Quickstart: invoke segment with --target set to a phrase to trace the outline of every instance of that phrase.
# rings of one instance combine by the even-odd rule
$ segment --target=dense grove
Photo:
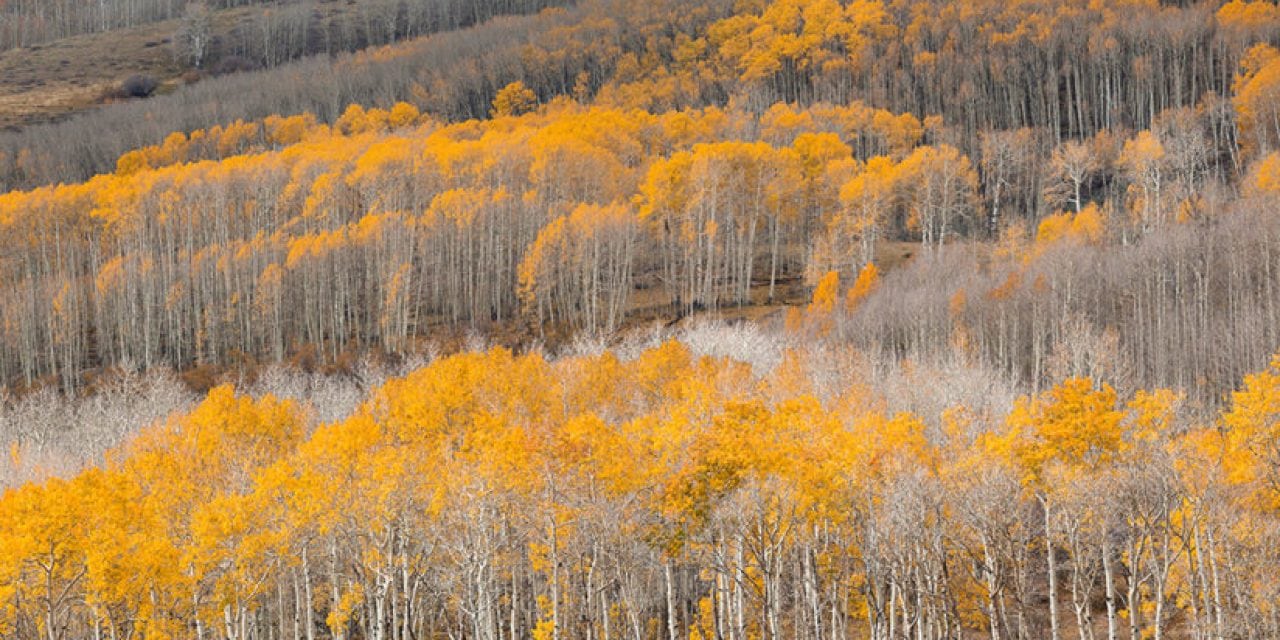
[[[144,367],[222,362],[233,352],[281,357],[300,344],[325,345],[333,356],[362,342],[401,352],[432,323],[479,325],[522,317],[534,326],[556,321],[595,331],[618,328],[632,287],[633,263],[662,274],[657,283],[681,309],[747,301],[752,276],[767,267],[773,279],[799,273],[809,237],[828,233],[825,227],[865,225],[867,238],[855,248],[834,241],[822,259],[852,269],[867,261],[877,228],[911,224],[884,206],[847,221],[825,220],[842,182],[824,179],[828,170],[857,171],[849,140],[866,153],[884,152],[891,169],[920,175],[922,162],[950,163],[968,175],[966,189],[938,214],[959,218],[975,188],[972,168],[953,149],[911,148],[924,133],[918,121],[855,105],[797,114],[783,107],[763,120],[778,146],[754,139],[763,122],[741,112],[691,111],[658,115],[565,105],[542,113],[446,126],[423,120],[415,108],[402,103],[389,111],[350,108],[332,130],[302,115],[172,136],[164,145],[123,155],[117,172],[85,183],[0,195],[0,224],[5,225],[6,337],[0,375],[28,381],[58,373],[69,387],[84,367],[130,360]],[[503,108],[518,108],[523,92],[514,85]],[[184,163],[182,158],[210,154],[227,159]],[[241,155],[242,150],[263,144],[280,148]],[[923,216],[930,195],[918,189]],[[58,255],[47,252],[56,237]],[[931,225],[945,233],[947,221]]]
[[[1110,386],[1077,377],[1020,399],[987,380],[961,382],[963,368],[912,366],[870,377],[874,364],[839,346],[754,350],[735,337],[725,344],[754,363],[706,355],[673,341],[637,351],[547,359],[496,350],[451,356],[374,389],[350,418],[317,425],[306,405],[219,388],[193,409],[147,429],[108,455],[106,463],[68,479],[24,486],[0,496],[0,637],[13,638],[666,638],[1023,638],[1265,638],[1277,635],[1277,417],[1280,413],[1280,363],[1247,378],[1224,413],[1203,423],[1190,418],[1178,393],[1165,389],[1142,390],[1123,402]],[[820,301],[807,321],[821,320]]]
[[[1248,197],[1231,201],[1197,172],[1181,173],[1168,148],[1177,148],[1178,133],[1144,131],[1114,144],[1115,158],[1091,165],[1117,198],[1094,202],[1079,194],[1067,168],[1035,180],[1065,185],[1062,213],[1037,218],[1018,209],[985,211],[979,167],[994,159],[973,160],[943,141],[941,125],[861,105],[776,106],[761,114],[715,108],[652,113],[559,101],[536,110],[533,93],[517,82],[499,93],[491,120],[441,125],[404,102],[386,110],[349,107],[332,127],[304,114],[171,135],[163,144],[126,153],[114,172],[82,183],[0,195],[1,276],[0,378],[27,385],[51,379],[67,390],[82,386],[81,371],[124,363],[182,368],[251,358],[278,361],[310,347],[329,360],[368,349],[409,355],[434,327],[483,328],[506,324],[536,336],[558,331],[613,332],[637,309],[637,286],[646,304],[677,315],[726,306],[774,302],[781,282],[815,283],[829,271],[851,279],[874,260],[883,238],[915,238],[920,254],[903,279],[850,322],[863,347],[906,355],[947,351],[957,331],[967,332],[979,357],[1034,387],[1050,372],[1048,356],[1080,326],[1087,335],[1115,332],[1135,385],[1201,386],[1196,399],[1214,403],[1242,374],[1265,363],[1276,342],[1277,255],[1272,216],[1279,163],[1269,154],[1240,185]],[[964,238],[984,237],[988,223],[998,229],[998,240],[984,249]],[[1053,157],[1089,152],[1068,142]]]
[[[847,324],[860,347],[906,355],[963,348],[1033,389],[1041,387],[1063,342],[1114,342],[1126,365],[1120,388],[1166,385],[1192,390],[1197,403],[1215,405],[1243,374],[1264,364],[1277,343],[1274,208],[1280,56],[1272,46],[1280,13],[1264,2],[1155,8],[1145,1],[1092,5],[879,3],[787,0],[725,7],[591,3],[339,60],[313,79],[317,112],[228,120],[180,102],[155,104],[217,124],[177,132],[110,157],[111,169],[89,179],[0,195],[0,275],[6,283],[0,330],[0,380],[81,388],[83,372],[129,362],[180,368],[282,358],[309,351],[330,362],[352,352],[412,353],[435,328],[508,329],[530,336],[614,331],[636,317],[777,302],[788,285],[813,286],[830,271],[851,282],[887,240],[920,242],[919,254],[897,286]],[[53,151],[31,147],[6,156],[25,181],[66,174]],[[381,109],[332,102],[346,84],[380,92]],[[246,90],[259,114],[277,92],[274,84]],[[84,137],[81,129],[52,127],[30,134]],[[93,168],[101,149],[70,147]],[[485,55],[479,51],[491,35],[510,41]],[[469,58],[448,58],[442,46],[472,51]],[[1072,224],[1091,229],[1059,243]],[[1060,71],[1037,75],[1013,61]]]

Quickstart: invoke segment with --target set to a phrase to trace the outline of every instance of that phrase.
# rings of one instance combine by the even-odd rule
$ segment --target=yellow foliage
[[[1245,190],[1256,195],[1273,195],[1280,194],[1280,153],[1273,152],[1268,154],[1253,165],[1249,172]]]
[[[343,133],[347,135],[353,135],[363,133],[369,130],[369,126],[365,109],[361,105],[352,103],[346,109],[335,124],[336,128]]]
[[[860,272],[855,281],[846,294],[845,299],[846,310],[851,312],[866,298],[873,292],[879,283],[879,271],[874,263],[868,263]]]
[[[1144,130],[1125,142],[1121,151],[1120,163],[1128,169],[1134,175],[1141,176],[1153,170],[1166,155],[1166,151],[1160,140],[1148,130]]]
[[[362,587],[359,583],[353,583],[348,589],[343,592],[340,600],[332,608],[326,619],[326,624],[334,635],[342,636],[351,622],[352,618],[364,600],[364,595]]]
[[[1280,22],[1280,11],[1274,3],[1263,0],[1231,0],[1221,5],[1216,15],[1218,22],[1230,30],[1243,35],[1248,35],[1258,31],[1273,30]]]
[[[1095,203],[1089,203],[1079,213],[1065,212],[1048,216],[1042,220],[1037,230],[1036,239],[1037,248],[1041,248],[1062,242],[1085,244],[1099,244],[1104,237],[1105,228],[1101,212]]]
[[[1268,44],[1257,44],[1248,51],[1241,63],[1241,68],[1235,79],[1233,87],[1235,92],[1233,99],[1239,125],[1244,135],[1242,142],[1248,150],[1257,153],[1267,153],[1280,139],[1280,132],[1276,128],[1275,117],[1280,108],[1280,51]]]
[[[1009,453],[1030,484],[1042,489],[1048,472],[1072,473],[1108,462],[1120,454],[1126,446],[1122,421],[1123,415],[1116,407],[1116,392],[1106,384],[1096,386],[1087,377],[1067,380],[1040,396],[1020,399],[1008,417],[1010,444]]]
[[[609,353],[553,361],[500,349],[456,354],[379,386],[352,416],[307,433],[305,414],[291,402],[243,397],[221,386],[190,412],[144,430],[103,465],[68,479],[25,485],[0,494],[0,628],[12,628],[20,609],[70,584],[85,605],[125,611],[151,637],[182,637],[184,619],[215,625],[244,602],[269,602],[305,568],[317,591],[312,606],[333,635],[356,629],[382,592],[357,577],[437,565],[451,571],[481,557],[502,577],[521,571],[561,580],[560,616],[576,607],[573,585],[607,561],[591,554],[592,542],[646,545],[645,553],[679,564],[716,551],[718,538],[814,552],[815,570],[857,586],[876,577],[862,569],[863,554],[877,552],[859,535],[867,526],[921,528],[949,527],[954,545],[975,542],[963,509],[1019,510],[1017,504],[973,502],[969,491],[996,489],[1007,471],[1053,509],[1088,526],[1091,506],[1072,512],[1076,490],[1166,452],[1182,457],[1188,485],[1204,490],[1220,471],[1224,486],[1244,489],[1258,515],[1276,511],[1276,432],[1280,423],[1280,355],[1268,370],[1248,377],[1218,429],[1180,430],[1180,397],[1167,389],[1139,393],[1123,408],[1111,387],[1073,378],[1041,394],[1019,399],[1003,421],[961,405],[929,417],[883,411],[883,401],[850,378],[839,390],[809,373],[812,352],[793,352],[767,377],[729,359],[695,356],[686,345],[669,341],[625,360]],[[711,637],[715,621],[714,599],[702,598],[682,630],[692,637]],[[536,637],[556,636],[550,592],[529,595],[537,605]],[[983,598],[984,583],[959,572],[951,588],[973,608]],[[735,567],[747,587],[763,589],[771,578],[764,564],[748,561]],[[1173,507],[1170,526],[1197,515],[1190,499]],[[496,540],[510,533],[491,553],[471,540]],[[421,540],[437,553],[428,557],[411,551]],[[836,291],[839,277],[831,276],[823,295]],[[29,571],[49,566],[50,579]],[[331,553],[342,562],[326,570]],[[1216,536],[1242,535],[1225,527]]]
[[[537,96],[523,82],[517,81],[505,86],[498,92],[494,99],[491,112],[492,117],[499,117],[520,116],[533,110],[537,105]]]
[[[742,80],[749,82],[766,81],[789,64],[803,72],[812,72],[828,67],[843,55],[856,65],[865,51],[874,43],[893,36],[895,32],[884,5],[875,0],[860,0],[844,5],[834,0],[777,0],[767,3],[759,14],[742,14],[721,21],[710,28],[709,38],[721,57],[738,71]]]
[[[283,146],[292,145],[302,141],[304,137],[314,132],[319,126],[314,115],[308,113],[287,117],[269,116],[263,120],[263,125],[266,132],[267,139],[274,144]]]
[[[388,115],[388,124],[393,128],[401,128],[411,126],[417,123],[421,115],[420,111],[416,106],[403,102],[397,102],[392,108]]]
[[[151,168],[143,151],[136,150],[125,153],[118,159],[116,173],[121,176],[129,176]]]
[[[1276,355],[1268,369],[1245,377],[1243,388],[1232,395],[1232,409],[1221,418],[1228,430],[1223,434],[1222,451],[1222,463],[1229,482],[1249,488],[1258,504],[1268,510],[1280,509],[1280,479],[1276,474],[1280,466],[1280,450],[1276,446],[1280,439],[1280,355]]]
[[[535,640],[551,640],[555,635],[555,624],[549,617],[539,620],[532,631],[532,638]]]
[[[839,273],[835,271],[830,271],[821,279],[815,288],[812,301],[809,307],[810,313],[829,314],[834,310],[839,296]]]

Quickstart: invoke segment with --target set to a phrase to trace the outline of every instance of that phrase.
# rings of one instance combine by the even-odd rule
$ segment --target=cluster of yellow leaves
[[[1243,58],[1240,71],[1235,79],[1233,100],[1239,125],[1243,133],[1242,146],[1255,153],[1265,153],[1280,143],[1280,127],[1275,119],[1280,112],[1280,51],[1267,44],[1257,44],[1252,47]]]
[[[767,4],[760,14],[748,13],[732,17],[714,25],[708,38],[726,62],[736,69],[742,79],[749,82],[770,79],[786,67],[805,72],[825,70],[835,65],[856,65],[867,50],[874,44],[894,37],[897,33],[883,2],[872,0],[858,0],[847,4],[831,0],[778,0]]]
[[[1245,191],[1259,195],[1271,195],[1280,194],[1280,153],[1271,153],[1255,163],[1251,169],[1245,183]]]
[[[1243,388],[1233,394],[1232,410],[1223,417],[1224,429],[1212,433],[1220,440],[1223,462],[1232,483],[1249,487],[1258,506],[1271,511],[1280,509],[1280,356],[1276,357],[1268,369],[1245,377]]]
[[[523,82],[517,81],[507,85],[497,93],[494,100],[491,114],[495,117],[520,116],[532,111],[537,105],[536,95]]]
[[[1020,400],[1006,420],[1009,428],[1005,441],[994,446],[998,450],[1007,450],[1030,484],[1041,489],[1052,466],[1080,472],[1106,464],[1124,452],[1125,442],[1121,412],[1117,408],[1116,392],[1105,384],[1095,389],[1092,380],[1078,378],[1068,380],[1042,396]]]
[[[1098,244],[1104,237],[1106,227],[1100,210],[1095,203],[1089,203],[1078,214],[1068,211],[1048,216],[1042,220],[1037,230],[1035,241],[1038,247],[1046,247],[1060,242]]]
[[[846,293],[845,298],[846,309],[851,311],[874,291],[879,284],[879,271],[874,263],[868,263],[859,273],[857,278]]]
[[[1231,0],[1221,6],[1216,15],[1217,19],[1222,26],[1241,37],[1253,39],[1262,34],[1274,32],[1275,28],[1280,25],[1280,11],[1274,3],[1263,0]]]
[[[267,398],[257,401],[234,396],[229,388],[219,388],[194,412],[151,428],[111,456],[103,468],[90,470],[71,480],[26,486],[6,493],[0,501],[5,523],[0,526],[0,592],[9,596],[0,612],[29,598],[45,598],[53,605],[50,623],[61,626],[77,607],[88,606],[103,612],[103,621],[114,626],[126,624],[148,637],[180,637],[185,624],[175,616],[191,611],[191,589],[206,570],[210,581],[255,578],[243,572],[264,571],[244,552],[243,541],[272,534],[266,523],[248,517],[238,499],[251,489],[256,474],[301,442],[303,418],[297,406]],[[225,559],[236,564],[226,575],[213,576],[226,568]],[[16,619],[6,616],[0,627]]]
[[[260,122],[237,121],[226,126],[216,126],[207,130],[197,129],[188,134],[181,132],[170,133],[160,145],[144,147],[123,154],[117,161],[117,174],[125,176],[149,169],[153,169],[205,159],[216,160],[244,153],[263,150],[270,145],[286,146],[298,143],[307,138],[328,135],[330,128],[321,124],[310,113],[287,117],[269,116]],[[349,135],[374,132],[388,132],[429,122],[414,105],[401,102],[386,110],[376,108],[366,109],[357,104],[350,105],[334,126],[334,130]]]

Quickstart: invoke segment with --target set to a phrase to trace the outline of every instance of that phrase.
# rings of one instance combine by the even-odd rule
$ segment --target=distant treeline
[[[403,99],[442,119],[484,117],[498,88],[521,79],[540,96],[607,93],[613,100],[652,110],[726,104],[731,97],[760,112],[777,102],[842,104],[856,99],[878,108],[942,118],[951,144],[974,156],[989,132],[1035,129],[1040,148],[1105,132],[1136,131],[1153,127],[1159,114],[1182,108],[1198,111],[1211,145],[1208,167],[1221,177],[1241,169],[1233,100],[1237,72],[1252,44],[1280,42],[1280,9],[1262,1],[1171,5],[1140,0],[1049,2],[853,2],[793,0],[743,8],[736,14],[728,0],[641,3],[595,0],[535,17],[500,20],[468,32],[400,44],[384,52],[332,63],[322,58],[199,84],[162,99],[116,106],[66,123],[0,136],[0,189],[76,180],[110,170],[115,157],[132,148],[158,143],[169,133],[280,114],[310,112],[331,123],[349,103],[386,106]],[[229,51],[270,65],[309,51],[335,52],[471,23],[486,16],[535,10],[546,3],[477,2],[474,14],[459,13],[454,3],[434,3],[414,14],[417,3],[391,3],[379,22],[379,2],[360,3],[354,11],[366,18],[325,26],[307,3],[272,9]],[[412,29],[410,15],[449,15]]]
[[[584,73],[584,89],[593,91],[611,77],[619,58],[626,54],[633,60],[647,53],[670,59],[676,40],[691,37],[728,11],[728,0],[710,0],[692,8],[673,0],[638,4],[615,0],[601,0],[585,6],[550,10],[534,16],[504,16],[476,26],[357,53],[313,56],[268,69],[218,76],[148,100],[111,105],[62,122],[0,133],[0,191],[81,180],[113,171],[118,157],[133,149],[161,143],[172,131],[186,132],[279,114],[313,113],[323,122],[334,122],[349,104],[389,106],[398,101],[409,101],[438,117],[453,120],[488,116],[491,101],[502,86],[522,78],[543,97],[571,93]],[[505,7],[508,3],[497,0],[473,4]]]
[[[350,0],[350,11],[335,12],[341,19],[330,21],[324,8],[338,6],[336,0],[103,0],[92,2],[73,0],[8,0],[0,3],[0,51],[33,46],[73,36],[130,28],[189,16],[193,4],[212,11],[262,4],[263,10],[243,26],[235,53],[259,56],[264,64],[276,64],[291,56],[324,51],[330,53],[475,24],[503,14],[532,12],[554,3],[537,0]]]

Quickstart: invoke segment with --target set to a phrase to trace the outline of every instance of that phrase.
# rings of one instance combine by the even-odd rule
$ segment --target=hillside
[[[148,97],[128,94],[145,90],[124,86],[133,77],[147,78],[156,85],[144,92],[166,94],[208,77],[278,66],[308,55],[332,55],[411,38],[433,30],[449,30],[487,18],[445,8],[445,3],[426,3],[418,13],[397,14],[387,29],[379,16],[376,30],[369,25],[383,8],[376,2],[301,2],[296,0],[195,4],[201,9],[185,13],[180,2],[155,7],[152,20],[137,17],[101,31],[106,19],[86,32],[38,41],[27,40],[23,46],[5,47],[0,37],[0,130],[18,131],[32,125],[56,121],[112,103]],[[186,34],[199,30],[198,58],[193,57],[193,43]],[[543,5],[530,4],[509,9],[528,12]],[[486,3],[475,3],[474,9],[487,10]]]
[[[327,105],[322,111],[227,120],[235,105],[219,103],[212,127],[180,130],[111,159],[113,170],[82,183],[12,192],[0,199],[6,257],[0,267],[8,286],[0,376],[24,387],[51,381],[70,391],[83,385],[82,374],[127,363],[184,369],[299,357],[334,362],[373,352],[402,356],[441,331],[479,330],[528,339],[613,331],[664,306],[674,316],[777,300],[779,282],[813,287],[828,271],[851,283],[885,239],[920,243],[907,282],[848,319],[860,347],[902,355],[947,352],[958,330],[973,338],[972,355],[1034,389],[1053,377],[1051,356],[1076,331],[1118,339],[1130,385],[1185,385],[1204,404],[1215,405],[1243,374],[1263,365],[1277,342],[1267,202],[1274,180],[1271,72],[1280,62],[1268,44],[1249,45],[1275,17],[1247,5],[1165,7],[1160,24],[1200,24],[1199,37],[1142,42],[1120,19],[1142,3],[1054,14],[1036,5],[973,7],[965,22],[985,25],[986,45],[963,40],[950,19],[919,14],[871,3],[781,5],[722,19],[716,6],[677,14],[674,5],[636,8],[605,2],[504,21],[329,61],[312,59],[305,81],[292,66],[210,82],[121,111],[29,133],[46,141],[16,154],[22,159],[91,161],[130,127],[59,149],[46,143],[121,114],[154,129],[160,118],[199,116],[201,101],[238,88],[251,114],[285,94],[277,78],[317,91],[300,104]],[[1133,77],[1152,89],[1108,96],[1088,87],[1133,83],[1096,53],[1086,54],[1052,103],[1043,90],[1023,95],[1024,110],[949,99],[953,94],[903,79],[879,90],[879,101],[910,106],[901,113],[831,93],[844,82],[865,87],[914,47],[911,67],[948,65],[989,103],[1005,84],[976,85],[1004,64],[997,56],[1013,45],[1027,48],[1027,64],[1064,60],[1066,40],[1018,35],[1043,14],[1060,26],[1096,24],[1132,66],[1159,56],[1182,60],[1178,73]],[[1207,240],[1263,244],[1248,264],[1226,265]],[[328,92],[377,95],[384,86],[383,108],[341,107]],[[839,69],[840,51],[856,52],[864,70]],[[1047,265],[1095,253],[1084,265],[1065,270]],[[1237,224],[1261,228],[1249,239],[1230,239]],[[962,46],[981,53],[951,59],[928,50],[959,51]],[[1048,296],[1057,312],[1042,316],[1038,300]],[[896,308],[909,299],[926,305],[905,314]],[[1076,249],[1049,251],[1038,245],[1065,242]],[[57,260],[49,260],[49,238],[59,238]],[[985,303],[946,307],[956,296]],[[1203,55],[1205,46],[1243,65]],[[1007,314],[1037,318],[1009,326]],[[1103,269],[1076,285],[1080,270]],[[1236,343],[1206,336],[1249,336]]]
[[[26,2],[0,3],[0,43],[39,42],[0,53],[15,128],[0,135],[0,445],[0,639],[185,638],[228,640],[605,640],[1210,639],[1279,637],[1280,491],[1280,8],[1268,0],[700,0],[232,2],[107,1],[60,6],[61,26],[24,27],[44,9]],[[169,81],[154,96],[88,108],[75,90],[138,63]],[[189,28],[194,16],[213,21],[207,60],[161,58],[159,34]],[[133,7],[133,18],[107,28],[70,18]],[[248,60],[220,75],[204,64]]]
[[[63,119],[70,115],[99,105],[132,75],[143,74],[173,83],[181,72],[167,43],[176,29],[176,23],[168,22],[149,27],[71,38],[42,46],[0,52],[0,75],[6,80],[0,86],[0,128],[15,132],[25,126]]]
[[[21,133],[34,125],[61,121],[111,104],[134,102],[154,95],[181,94],[186,86],[207,79],[284,66],[314,56],[326,63],[329,57],[420,38],[425,34],[451,31],[488,21],[496,16],[526,14],[561,3],[532,0],[522,2],[482,1],[463,3],[440,0],[416,2],[408,5],[380,0],[349,2],[294,0],[259,0],[251,2],[154,3],[152,19],[134,18],[104,30],[99,23],[83,32],[67,25],[68,35],[7,47],[0,26],[0,129],[10,132],[9,140],[31,140]],[[116,111],[137,114],[155,113],[165,108],[144,104],[120,106]],[[11,147],[0,166],[10,173],[19,150]],[[0,4],[0,17],[7,10],[21,12],[23,3]],[[20,184],[12,174],[0,178],[0,184]],[[47,175],[31,179],[71,179],[66,175]],[[118,4],[104,1],[99,7]]]

